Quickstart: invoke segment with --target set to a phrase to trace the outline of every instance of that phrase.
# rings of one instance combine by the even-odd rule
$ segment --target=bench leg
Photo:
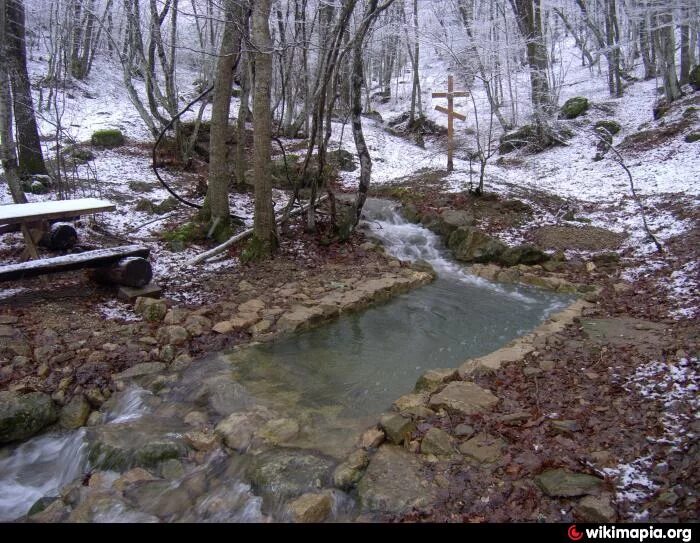
[[[37,248],[32,235],[26,223],[23,223],[21,228],[25,242],[26,247],[25,250],[27,258],[22,258],[22,260],[35,259],[39,259]]]

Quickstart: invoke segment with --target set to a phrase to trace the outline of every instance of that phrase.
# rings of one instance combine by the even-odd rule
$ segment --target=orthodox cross
[[[454,91],[453,86],[453,75],[448,75],[448,88],[447,92],[436,92],[432,93],[432,98],[447,98],[448,104],[447,108],[439,105],[435,107],[436,110],[448,116],[448,157],[447,172],[453,172],[453,153],[454,149],[453,138],[454,129],[453,122],[454,118],[465,121],[467,117],[453,110],[453,102],[455,97],[465,97],[469,94],[464,91]]]

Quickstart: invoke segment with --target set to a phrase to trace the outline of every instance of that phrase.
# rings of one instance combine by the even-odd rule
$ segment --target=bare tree
[[[255,68],[253,98],[254,146],[255,201],[254,220],[254,234],[249,246],[248,255],[253,258],[265,258],[275,251],[278,243],[272,196],[272,183],[270,166],[271,154],[271,112],[272,46],[269,24],[271,8],[271,0],[256,0],[253,5],[251,38]]]

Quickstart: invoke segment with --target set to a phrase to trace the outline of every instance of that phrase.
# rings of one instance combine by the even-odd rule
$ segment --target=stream
[[[0,448],[0,522],[20,519],[41,497],[66,496],[73,487],[77,505],[69,519],[97,522],[201,521],[256,522],[289,520],[286,504],[300,494],[325,488],[333,500],[332,520],[349,520],[359,514],[355,496],[332,488],[330,477],[334,467],[356,448],[357,439],[399,396],[411,392],[418,377],[428,369],[457,367],[467,359],[486,354],[534,328],[550,314],[565,307],[572,298],[536,289],[491,283],[467,273],[449,258],[438,237],[421,226],[406,222],[390,202],[370,199],[365,206],[363,228],[393,255],[404,260],[423,260],[431,264],[439,277],[431,284],[318,328],[270,342],[215,354],[196,362],[181,373],[143,377],[106,402],[102,425],[69,432],[49,432],[23,443]],[[188,453],[182,435],[196,427],[208,431],[233,413],[242,434],[251,434],[238,452]],[[120,493],[111,488],[125,470],[136,465],[147,466],[156,479],[136,482]],[[80,484],[88,472],[99,472],[103,486],[100,494]]]

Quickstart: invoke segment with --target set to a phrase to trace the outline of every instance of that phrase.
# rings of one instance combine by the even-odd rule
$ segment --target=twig
[[[643,204],[636,192],[632,175],[621,154],[607,139],[596,132],[594,132],[595,136],[606,145],[609,150],[612,150],[616,157],[616,162],[624,169],[627,174],[632,195],[639,208],[644,228],[648,236],[654,243],[659,253],[665,253],[662,245],[651,231],[647,222]]]

